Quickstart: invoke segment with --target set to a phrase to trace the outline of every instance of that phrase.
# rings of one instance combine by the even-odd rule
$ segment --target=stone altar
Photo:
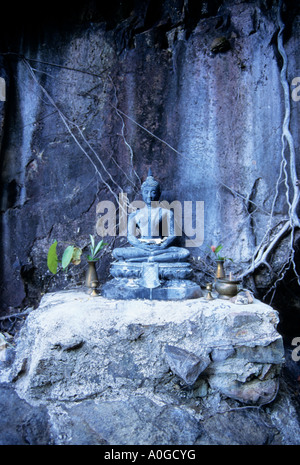
[[[145,206],[129,215],[127,237],[131,247],[117,248],[113,250],[113,255],[116,260],[111,266],[110,272],[114,279],[105,284],[102,288],[102,296],[113,299],[137,299],[176,300],[195,298],[202,296],[201,287],[191,280],[192,269],[187,260],[190,254],[187,249],[175,245],[177,237],[175,234],[174,215],[171,209],[164,208],[159,204],[159,200],[161,191],[159,183],[155,180],[150,169],[148,175],[142,186],[142,195]]]
[[[174,444],[279,444],[300,443],[300,430],[294,408],[285,395],[280,397],[279,377],[284,358],[282,339],[277,331],[278,315],[271,307],[256,300],[252,304],[240,305],[218,299],[208,301],[202,298],[176,302],[110,300],[100,296],[95,298],[77,290],[44,295],[39,308],[29,314],[16,342],[15,359],[10,369],[2,371],[0,381],[10,382],[19,396],[32,406],[39,406],[48,411],[53,444]],[[245,406],[262,406],[267,404],[268,416],[263,408],[239,408]]]

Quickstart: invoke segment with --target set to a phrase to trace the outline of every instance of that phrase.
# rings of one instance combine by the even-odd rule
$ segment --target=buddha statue
[[[174,214],[171,209],[164,208],[159,202],[161,192],[159,183],[155,180],[150,169],[148,175],[142,186],[143,207],[130,214],[128,219],[127,236],[130,247],[115,248],[112,253],[115,260],[111,265],[110,270],[113,279],[104,284],[102,288],[102,295],[110,299],[142,299],[146,298],[162,300],[178,300],[201,297],[202,293],[200,286],[190,280],[192,269],[187,259],[191,253],[186,249],[175,245],[176,238],[174,220]]]
[[[118,260],[124,260],[130,262],[171,262],[184,261],[191,255],[187,249],[173,245],[177,237],[174,233],[174,215],[172,211],[159,205],[159,200],[161,192],[159,183],[154,178],[150,168],[147,178],[142,185],[142,196],[145,206],[130,215],[128,221],[128,232],[127,236],[128,242],[134,247],[115,248],[112,255]],[[141,236],[137,238],[137,230]],[[167,231],[168,235],[164,235]]]

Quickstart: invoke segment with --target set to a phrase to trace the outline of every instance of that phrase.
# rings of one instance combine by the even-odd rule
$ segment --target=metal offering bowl
[[[240,281],[235,280],[231,280],[224,278],[220,279],[217,279],[215,286],[215,290],[219,293],[219,298],[225,299],[229,299],[237,295],[238,291],[238,287],[240,283]]]

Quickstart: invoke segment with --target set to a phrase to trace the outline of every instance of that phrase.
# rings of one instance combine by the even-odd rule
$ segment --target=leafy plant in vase
[[[234,261],[230,258],[221,256],[218,254],[223,247],[222,245],[215,246],[213,245],[211,246],[210,247],[211,251],[214,253],[217,264],[216,277],[217,279],[221,279],[225,277],[224,264],[224,263],[227,259],[228,260]]]
[[[240,281],[232,279],[232,273],[229,274],[229,279],[225,277],[224,267],[223,266],[225,261],[228,260],[233,261],[231,258],[225,257],[219,255],[219,251],[222,249],[222,245],[217,246],[212,246],[210,247],[216,258],[217,266],[216,275],[215,273],[216,280],[215,285],[215,289],[218,293],[218,298],[224,299],[228,300],[236,295],[239,287]]]
[[[99,241],[97,245],[96,244],[93,236],[90,234],[90,254],[87,255],[88,269],[86,275],[86,286],[92,290],[90,295],[97,296],[96,289],[99,283],[95,266],[96,262],[100,259],[99,254],[106,244],[103,240]]]
[[[87,260],[90,261],[97,261],[101,258],[98,255],[99,253],[104,247],[108,243],[104,243],[103,240],[99,241],[97,245],[96,246],[94,238],[91,234],[90,237],[90,253],[91,254],[87,255]]]

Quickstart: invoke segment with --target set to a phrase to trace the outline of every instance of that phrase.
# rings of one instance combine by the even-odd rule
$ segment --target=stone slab
[[[30,313],[20,334],[13,371],[17,389],[26,397],[38,399],[44,397],[59,400],[85,397],[112,389],[120,389],[121,379],[134,389],[145,382],[152,384],[165,376],[169,370],[165,352],[166,345],[178,347],[200,358],[209,354],[211,361],[204,373],[208,380],[213,379],[218,391],[223,387],[222,380],[226,378],[226,391],[228,395],[228,373],[233,381],[246,382],[242,375],[247,364],[247,378],[260,375],[265,365],[277,368],[283,362],[283,347],[281,337],[277,331],[278,315],[272,308],[258,301],[244,306],[217,299],[210,301],[200,298],[186,301],[112,300],[100,296],[92,297],[83,292],[65,291],[44,296],[39,308]]]

